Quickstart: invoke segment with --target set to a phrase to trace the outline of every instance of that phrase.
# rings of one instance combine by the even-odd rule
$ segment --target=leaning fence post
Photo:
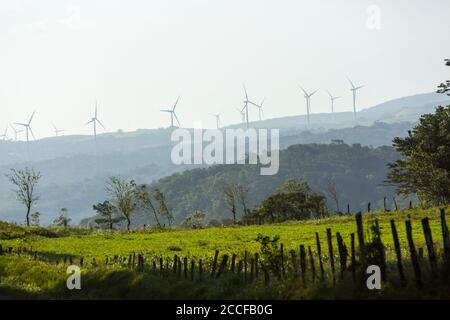
[[[319,236],[318,232],[315,233],[316,237],[316,242],[318,255],[319,261],[319,265],[321,273],[321,281],[325,280],[324,279],[324,268],[322,258],[321,250],[321,246],[319,238]]]
[[[412,236],[412,230],[411,221],[406,219],[405,224],[406,226],[407,238],[410,252],[411,260],[413,267],[416,280],[417,287],[421,288],[422,286],[421,274],[420,265],[418,259],[417,254]]]
[[[352,268],[351,269],[353,282],[357,281],[356,280],[356,261],[355,242],[355,234],[353,233],[350,234],[351,240],[351,264]]]
[[[392,218],[392,220],[390,220],[391,227],[393,238],[394,246],[396,254],[397,262],[397,266],[400,278],[401,284],[402,286],[406,285],[406,280],[403,269],[401,253],[401,249],[397,231],[396,228],[395,222]]]
[[[310,262],[310,265],[312,274],[312,278],[313,282],[315,281],[316,277],[316,272],[314,258],[313,252],[310,245],[309,247],[308,245],[308,250]]]
[[[263,263],[261,261],[261,269],[263,270],[264,276],[264,281],[266,286],[269,285],[270,281],[270,278],[269,273],[267,269]]]
[[[422,225],[425,238],[431,270],[433,279],[436,279],[437,275],[437,266],[436,255],[433,242],[431,230],[429,225],[429,221],[428,217],[426,217],[422,219]]]
[[[215,252],[212,267],[211,265],[211,270],[210,277],[212,278],[214,277],[217,266],[217,264],[219,252],[218,250],[215,250]]]
[[[235,266],[236,254],[232,254],[231,264],[231,268],[230,269],[231,273],[234,273],[235,271]]]
[[[216,278],[219,278],[220,276],[224,271],[227,265],[228,257],[228,256],[226,253],[223,257],[222,261],[219,267],[218,274],[217,272]]]
[[[342,280],[344,276],[344,273],[346,269],[346,265],[347,261],[348,253],[347,247],[346,247],[341,235],[338,231],[336,234],[336,235],[338,246],[339,255],[340,261],[340,279]]]
[[[326,231],[327,235],[327,239],[329,252],[329,256],[331,269],[332,274],[333,282],[335,282],[335,273],[334,256],[332,242],[332,238],[331,229],[329,228],[328,227]]]

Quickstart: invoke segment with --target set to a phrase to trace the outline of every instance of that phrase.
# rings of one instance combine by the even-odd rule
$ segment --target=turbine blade
[[[299,86],[306,96],[308,95],[304,88],[301,86]]]
[[[106,130],[105,126],[102,124],[100,120],[96,119],[97,122],[102,126],[104,130]]]
[[[160,110],[162,112],[166,112],[171,113],[174,111],[170,110]]]
[[[173,112],[173,114],[179,126],[181,126],[181,124],[175,112]]]
[[[248,96],[247,91],[245,85],[243,85],[244,90],[245,94],[246,100],[248,100]]]
[[[176,101],[172,110],[173,111],[175,111],[175,109],[179,101],[180,97],[179,95]]]
[[[347,79],[350,83],[353,89],[355,89],[355,87],[353,83],[349,78],[348,76]]]
[[[27,124],[20,123],[16,123],[14,124],[26,127],[29,125]]]
[[[87,125],[93,122],[94,120],[93,119],[88,122],[84,124]]]
[[[32,136],[35,141],[36,139],[33,132],[31,127],[29,125],[28,128],[29,129]]]
[[[316,90],[309,95],[310,97],[315,94],[318,90]]]
[[[34,111],[31,116],[28,122],[28,125],[31,124],[31,120],[32,121],[35,114],[35,111]]]

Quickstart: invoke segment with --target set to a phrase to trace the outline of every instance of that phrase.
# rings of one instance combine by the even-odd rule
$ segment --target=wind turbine
[[[10,126],[14,133],[14,141],[17,141],[18,133],[20,133],[24,131],[25,130],[17,130],[14,126],[10,125]]]
[[[26,141],[28,145],[29,139],[29,134],[30,132],[34,140],[35,138],[35,137],[31,127],[31,123],[35,114],[35,111],[34,111],[29,120],[28,123],[16,123],[14,124],[19,125],[25,127],[26,135]]]
[[[334,100],[341,98],[340,96],[333,96],[327,89],[327,92],[330,98],[331,104],[331,112],[334,113]]]
[[[8,140],[7,139],[7,133],[8,127],[7,125],[4,132],[1,136],[0,134],[0,138],[3,138],[4,141]]]
[[[352,87],[350,90],[352,91],[353,97],[353,106],[354,116],[356,120],[356,94],[357,90],[358,90],[364,87],[363,85],[356,87],[351,80],[347,77],[347,78],[350,83]]]
[[[93,123],[94,134],[94,138],[96,138],[97,132],[97,122],[105,131],[106,129],[99,119],[98,118],[98,105],[96,100],[95,109],[95,113],[94,117],[92,117],[90,121],[85,124],[86,125]]]
[[[236,109],[240,114],[242,118],[242,123],[245,123],[245,112],[239,108],[236,108]]]
[[[179,96],[176,101],[172,109],[164,109],[159,111],[163,112],[170,113],[171,117],[171,128],[174,128],[174,116],[179,126],[181,125],[179,120],[175,112],[175,110],[180,98],[180,96]]]
[[[310,123],[310,100],[311,96],[312,96],[318,91],[316,90],[309,94],[308,94],[304,88],[300,86],[301,89],[305,95],[304,97],[305,97],[307,105],[307,118],[308,126]]]
[[[210,114],[216,118],[216,128],[219,129],[220,127],[221,120],[220,118],[220,114]]]
[[[257,107],[260,107],[257,104],[249,100],[247,91],[245,85],[243,86],[245,94],[244,107],[243,106],[242,111],[246,110],[245,111],[246,123],[248,129],[249,126],[249,118],[248,109],[248,105],[251,104]]]
[[[263,116],[264,118],[263,106],[265,99],[263,99],[261,103],[258,105],[254,105],[258,108],[259,120],[260,121],[262,121]]]
[[[54,127],[55,136],[57,137],[60,135],[58,134],[67,130],[59,129],[52,123],[53,129]]]

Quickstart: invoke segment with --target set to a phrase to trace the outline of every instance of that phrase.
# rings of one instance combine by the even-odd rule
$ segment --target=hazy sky
[[[406,95],[433,91],[438,83],[449,78],[450,70],[443,65],[443,59],[450,56],[450,44],[448,40],[450,0],[393,0],[376,1],[354,0],[307,1],[295,0],[144,0],[140,1],[84,0],[75,1],[55,0],[1,0],[0,5],[0,132],[7,122],[26,122],[33,110],[38,110],[32,127],[38,137],[52,135],[51,122],[71,133],[91,134],[91,128],[83,125],[92,116],[95,99],[99,100],[99,116],[109,131],[160,127],[169,125],[169,115],[158,111],[171,106],[180,94],[178,114],[183,126],[192,126],[195,121],[201,121],[205,127],[215,126],[215,120],[209,113],[222,113],[224,124],[239,122],[240,116],[235,109],[242,106],[243,95],[242,84],[246,84],[251,99],[259,102],[266,97],[265,117],[305,114],[305,101],[297,86],[301,84],[308,90],[321,89],[311,101],[312,113],[329,111],[329,100],[325,88],[344,98],[335,103],[338,111],[351,110],[351,95],[346,74],[357,84],[365,84],[359,95],[359,108],[367,107],[386,100]],[[380,9],[379,29],[373,28],[374,24],[373,5]],[[256,120],[257,111],[252,109],[250,119]]]

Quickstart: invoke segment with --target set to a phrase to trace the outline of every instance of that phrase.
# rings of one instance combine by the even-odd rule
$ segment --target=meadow
[[[232,275],[226,275],[219,280],[206,279],[202,282],[160,277],[154,272],[137,273],[127,267],[126,263],[107,264],[114,257],[126,258],[139,253],[145,257],[145,268],[151,271],[160,257],[171,258],[175,255],[197,261],[203,259],[206,273],[217,249],[221,256],[236,254],[238,260],[244,258],[246,251],[250,254],[261,252],[261,245],[256,239],[259,234],[272,237],[278,235],[286,253],[286,269],[289,263],[288,251],[292,249],[297,251],[301,244],[317,253],[315,232],[319,233],[325,268],[329,270],[326,231],[329,227],[332,232],[334,249],[338,247],[335,235],[339,231],[346,245],[350,247],[350,233],[356,233],[355,217],[351,215],[306,221],[295,221],[271,225],[222,227],[193,230],[148,228],[129,232],[94,230],[73,227],[63,228],[24,227],[0,222],[0,244],[4,250],[11,248],[15,251],[25,248],[32,252],[37,251],[44,260],[34,260],[32,255],[0,255],[0,296],[34,298],[188,298],[196,299],[221,298],[286,298],[290,299],[305,298],[365,297],[418,297],[414,294],[442,297],[441,293],[416,290],[414,286],[392,291],[392,284],[386,286],[382,293],[348,290],[350,280],[345,278],[336,286],[327,281],[306,289],[294,281],[272,280],[269,285],[263,285],[262,280],[256,283],[244,285]],[[392,272],[396,272],[396,259],[389,220],[395,219],[407,275],[413,273],[408,263],[409,254],[404,221],[411,218],[415,246],[426,253],[426,245],[420,219],[429,217],[436,251],[442,253],[442,234],[439,207],[425,210],[416,209],[393,212],[376,212],[363,215],[365,237],[368,242],[370,236],[369,227],[376,218],[379,223],[382,241],[385,247],[387,264]],[[90,289],[77,293],[69,292],[65,289],[66,265],[63,261],[69,258],[77,263],[82,258],[85,262],[83,276]],[[422,262],[424,272],[428,268],[425,255]],[[339,259],[336,255],[336,270]]]

